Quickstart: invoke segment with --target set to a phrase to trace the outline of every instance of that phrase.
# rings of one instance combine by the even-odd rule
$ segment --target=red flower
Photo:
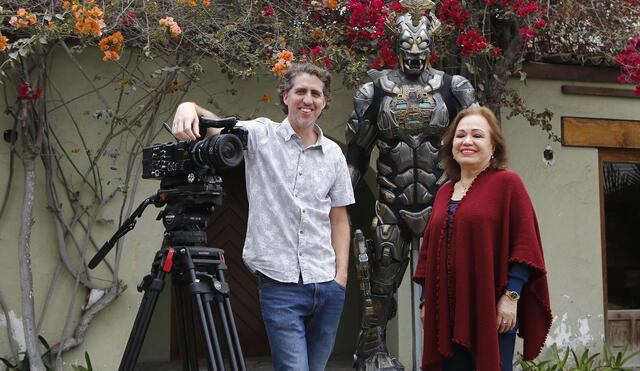
[[[543,19],[541,19],[537,21],[533,26],[535,28],[539,28],[543,27],[546,23],[547,22]]]
[[[530,40],[536,35],[538,34],[538,31],[536,31],[527,27],[523,27],[518,30],[518,32],[521,36],[522,35],[523,42],[526,42]]]
[[[132,11],[128,11],[127,14],[121,16],[120,19],[123,25],[126,26],[127,26],[133,23],[135,19],[135,13]]]
[[[324,60],[324,64],[326,68],[330,68],[331,66],[331,61],[329,57],[325,57]]]
[[[404,8],[399,2],[395,1],[394,1],[389,4],[389,8],[390,8],[399,13],[403,12],[404,10]]]
[[[474,28],[466,33],[463,33],[458,36],[456,43],[458,46],[462,47],[461,54],[464,56],[470,56],[473,54],[481,51],[490,45],[487,41],[484,36],[480,35]]]
[[[434,52],[433,52],[430,57],[429,64],[432,65],[436,62],[438,57],[436,53]]]
[[[266,17],[273,16],[275,12],[273,6],[270,5],[265,8],[262,13],[262,16]]]
[[[353,28],[348,31],[348,41],[352,43],[362,40],[372,40],[384,38],[384,25],[390,9],[395,9],[401,5],[392,3],[387,7],[382,0],[371,0],[366,3],[355,0],[350,0],[346,7],[350,14],[348,22]]]
[[[622,74],[618,77],[618,81],[621,83],[635,84],[634,95],[640,95],[640,38],[633,38],[628,41],[627,49],[622,53],[616,56],[614,61],[622,67]]]
[[[32,93],[32,90],[29,84],[22,84],[19,89],[19,97],[23,100],[38,100],[43,90],[42,88],[37,88],[35,92],[36,93]]]
[[[459,0],[444,0],[439,8],[440,12],[440,20],[445,23],[452,25],[458,28],[464,28],[466,20],[470,17],[470,13],[462,9]]]
[[[317,46],[310,50],[310,53],[314,55],[318,56],[319,54],[323,49],[323,47],[318,45],[319,46]]]

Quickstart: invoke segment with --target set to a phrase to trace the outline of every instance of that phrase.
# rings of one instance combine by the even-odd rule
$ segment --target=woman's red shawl
[[[457,208],[451,228],[450,244],[446,246],[444,233],[447,221],[448,207],[453,190],[453,183],[444,184],[437,194],[430,220],[425,230],[414,280],[419,283],[425,283],[425,304],[423,370],[440,370],[442,360],[453,355],[452,343],[458,343],[471,351],[475,358],[478,371],[496,371],[500,369],[500,361],[496,320],[496,304],[508,281],[508,263],[513,262],[524,263],[532,268],[528,283],[524,286],[518,306],[519,335],[524,339],[524,358],[528,360],[536,358],[544,343],[552,321],[544,259],[535,212],[522,181],[516,173],[505,170],[487,170],[478,176]]]

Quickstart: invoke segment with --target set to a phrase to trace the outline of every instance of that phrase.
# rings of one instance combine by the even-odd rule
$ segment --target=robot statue
[[[431,35],[440,24],[433,15],[426,16],[434,6],[432,1],[402,0],[406,13],[397,17],[392,27],[394,53],[399,57],[399,68],[392,70],[372,70],[368,73],[373,82],[365,83],[354,96],[354,108],[348,120],[346,133],[348,146],[347,159],[353,186],[357,186],[369,166],[372,148],[377,145],[379,155],[376,163],[379,194],[375,206],[376,216],[372,225],[373,239],[366,242],[360,229],[355,232],[353,247],[363,300],[363,316],[354,359],[357,370],[405,370],[399,360],[389,354],[386,344],[386,329],[388,321],[395,316],[397,305],[395,295],[411,259],[419,247],[419,240],[431,214],[431,207],[437,188],[446,181],[438,161],[438,154],[442,136],[459,109],[478,106],[474,89],[468,80],[461,76],[452,76],[430,67]],[[414,291],[414,306],[418,294]]]

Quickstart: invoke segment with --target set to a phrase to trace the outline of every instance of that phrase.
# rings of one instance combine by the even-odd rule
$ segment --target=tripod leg
[[[151,318],[160,293],[164,287],[164,280],[165,272],[156,268],[152,268],[152,273],[144,278],[141,287],[145,291],[132,329],[119,367],[119,371],[133,371],[142,347],[145,336],[148,329]]]
[[[196,274],[195,267],[189,249],[182,249],[177,253],[180,260],[179,265],[184,273],[184,277],[190,284],[190,291],[195,300],[197,310],[208,357],[209,367],[212,371],[218,371],[218,365],[220,366],[220,370],[224,371],[224,364],[221,355],[220,349],[217,340],[214,323],[210,315],[211,320],[207,320],[207,312],[204,302],[203,295],[211,295],[213,292],[212,288],[206,283],[199,280]]]
[[[221,351],[214,319],[211,306],[211,300],[204,299],[203,297],[209,294],[196,294],[196,302],[199,308],[201,325],[204,339],[207,347],[210,366],[214,371],[218,370],[223,371],[225,370],[224,362]]]
[[[180,354],[182,359],[183,371],[198,371],[197,354],[193,313],[191,298],[185,283],[178,280],[176,275],[174,278],[173,284],[176,300],[177,329],[178,333]]]
[[[224,296],[219,302],[219,308],[228,348],[233,371],[246,371],[246,368],[237,330],[233,316],[233,312],[231,306],[230,301],[228,296]],[[218,268],[217,275],[220,282],[225,283],[224,272]]]

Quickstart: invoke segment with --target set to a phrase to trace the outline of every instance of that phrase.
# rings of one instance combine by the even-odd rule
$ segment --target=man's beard
[[[302,120],[295,118],[293,123],[299,128],[302,129],[306,129],[314,125],[315,124],[315,120],[311,120],[305,121],[307,120]]]
[[[305,129],[314,125],[315,121],[311,121],[311,120],[309,121],[297,121],[296,123],[299,128],[304,129]]]

